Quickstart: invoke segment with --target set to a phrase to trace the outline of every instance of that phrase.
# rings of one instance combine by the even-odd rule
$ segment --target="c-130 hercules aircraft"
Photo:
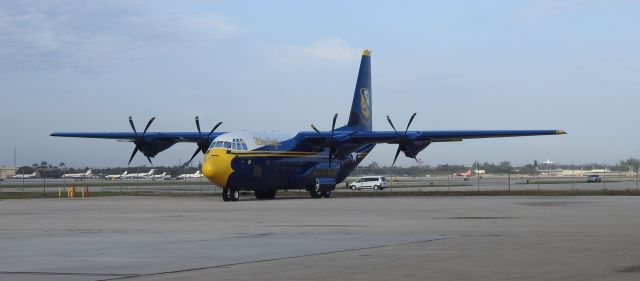
[[[131,117],[129,121],[133,132],[79,133],[56,132],[50,136],[112,139],[125,140],[135,144],[129,163],[139,150],[149,159],[178,142],[192,142],[197,144],[197,148],[191,160],[201,151],[204,155],[204,163],[201,171],[210,181],[219,187],[223,188],[222,197],[224,201],[237,201],[242,190],[253,191],[257,199],[273,199],[279,189],[306,189],[312,198],[329,198],[337,183],[344,180],[378,143],[398,144],[393,164],[402,151],[407,157],[414,158],[431,143],[461,141],[465,139],[566,134],[561,130],[468,130],[446,131],[410,131],[409,128],[416,114],[412,115],[404,131],[397,131],[388,115],[387,120],[394,131],[372,131],[371,50],[363,50],[348,124],[336,129],[337,112],[333,117],[331,131],[320,131],[312,124],[313,131],[303,131],[293,134],[248,131],[214,132],[223,122],[218,122],[208,134],[203,134],[200,129],[199,118],[195,119],[197,132],[148,132],[149,127],[156,117],[150,119],[142,133],[137,132]]]

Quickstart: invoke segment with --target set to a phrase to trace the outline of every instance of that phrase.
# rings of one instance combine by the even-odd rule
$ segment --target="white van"
[[[355,181],[350,183],[349,187],[354,190],[359,190],[365,188],[371,188],[377,190],[382,190],[387,187],[387,183],[386,178],[385,176],[367,176],[359,178]]]

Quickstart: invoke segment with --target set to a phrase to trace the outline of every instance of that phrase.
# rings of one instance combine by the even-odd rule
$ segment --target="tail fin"
[[[372,131],[372,106],[371,69],[371,50],[363,50],[355,91],[349,119],[347,126],[350,130],[367,131]]]

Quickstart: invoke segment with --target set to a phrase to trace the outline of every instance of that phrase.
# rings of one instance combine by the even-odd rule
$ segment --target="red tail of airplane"
[[[472,171],[473,170],[469,169],[468,170],[462,173],[455,173],[451,176],[469,177],[473,176],[472,175]]]

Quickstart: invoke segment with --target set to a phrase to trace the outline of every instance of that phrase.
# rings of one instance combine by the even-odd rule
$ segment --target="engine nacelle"
[[[169,141],[141,141],[143,142],[138,142],[136,143],[138,146],[140,150],[145,156],[154,157],[160,152],[161,152],[169,148],[173,145],[175,144],[175,142]]]
[[[405,156],[410,158],[414,158],[423,150],[429,145],[432,143],[428,141],[410,141],[405,143],[401,143],[400,146],[401,151],[405,154]]]

